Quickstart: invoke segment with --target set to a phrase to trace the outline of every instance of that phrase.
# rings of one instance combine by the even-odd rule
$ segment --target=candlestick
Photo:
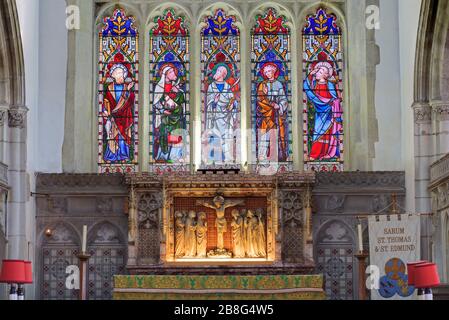
[[[366,284],[366,259],[368,258],[368,254],[365,252],[361,252],[355,255],[358,261],[358,265],[359,271],[358,269],[359,281],[359,286],[358,290],[359,300],[367,300],[368,298],[368,294]]]
[[[87,225],[84,225],[83,227],[83,231],[82,248],[82,253],[85,253],[86,252],[87,242]]]
[[[91,256],[85,253],[82,253],[77,256],[79,260],[80,279],[79,280],[80,285],[79,296],[79,300],[87,300],[87,269],[88,261],[90,257]]]
[[[358,242],[359,252],[363,252],[363,244],[362,229],[362,225],[360,224],[358,224]]]

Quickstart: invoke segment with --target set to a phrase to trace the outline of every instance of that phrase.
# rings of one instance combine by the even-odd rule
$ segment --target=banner
[[[375,216],[369,217],[370,265],[378,267],[380,272],[379,287],[371,290],[371,300],[389,300],[412,299],[414,295],[414,288],[408,286],[407,263],[420,260],[420,217],[416,215],[407,215]]]

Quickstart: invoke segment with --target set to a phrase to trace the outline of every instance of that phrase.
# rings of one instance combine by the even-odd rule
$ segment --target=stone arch
[[[25,90],[24,61],[23,52],[17,8],[15,0],[6,0],[1,2],[0,7],[0,38],[0,104],[6,104],[12,106],[20,107],[25,105]]]
[[[117,225],[109,221],[101,221],[90,228],[87,239],[87,251],[91,256],[88,262],[89,267],[87,272],[88,290],[87,294],[90,300],[103,300],[112,298],[113,280],[113,275],[126,273],[125,267],[126,263],[126,239],[123,233]]]
[[[8,190],[8,185],[3,185],[0,191],[0,199],[8,199],[8,201],[2,200],[0,211],[8,212],[8,219],[2,219],[0,228],[5,229],[0,235],[0,259],[33,259],[33,250],[27,250],[25,244],[29,243],[34,246],[34,239],[31,234],[31,229],[27,228],[26,217],[27,208],[25,204],[28,198],[27,179],[24,173],[27,168],[27,156],[26,152],[27,134],[27,114],[25,84],[25,64],[17,5],[15,0],[5,0],[0,2],[0,163],[7,176],[7,180],[1,179],[12,188]],[[8,166],[15,169],[8,169]]]
[[[66,300],[74,300],[78,299],[77,291],[66,289],[66,268],[71,265],[78,266],[78,260],[77,256],[81,249],[81,238],[75,227],[70,223],[61,220],[57,220],[43,227],[37,235],[39,252],[35,265],[39,265],[43,267],[37,269],[36,276],[36,282],[40,291],[40,299],[49,300],[57,299]],[[48,227],[52,231],[52,235],[49,237],[44,233]]]
[[[443,64],[445,56],[445,46],[447,42],[447,38],[449,23],[447,16],[449,13],[449,3],[443,1],[423,0],[421,10],[421,15],[419,24],[417,44],[417,49],[415,61],[415,90],[414,94],[415,102],[429,102],[435,100],[441,100],[441,79],[443,71]]]
[[[93,37],[94,49],[93,54],[93,66],[92,105],[97,107],[98,103],[98,85],[99,81],[98,70],[98,64],[100,55],[99,50],[100,46],[99,37],[104,26],[104,20],[113,16],[115,9],[123,9],[127,17],[134,17],[133,25],[137,31],[138,39],[137,45],[138,55],[138,71],[137,79],[139,83],[144,83],[146,73],[141,71],[145,69],[143,66],[143,62],[146,55],[143,51],[148,40],[148,36],[145,33],[145,20],[143,10],[136,4],[132,4],[128,2],[116,2],[100,5],[95,14],[94,20]],[[139,112],[137,123],[138,123],[138,138],[139,142],[135,147],[136,160],[138,169],[143,164],[144,144],[139,141],[145,137],[144,127],[140,124],[145,122],[144,116],[145,112]],[[92,158],[94,170],[98,172],[98,157],[94,155],[98,155],[98,127],[96,124],[98,120],[98,110],[95,108],[91,108],[90,112],[92,119],[92,130],[93,146],[92,144],[94,158]],[[139,89],[136,101],[138,105],[139,110],[143,109],[144,93]]]
[[[414,156],[415,175],[414,180],[415,195],[414,195],[416,211],[421,212],[437,211],[437,201],[433,201],[428,188],[430,183],[431,191],[437,191],[437,187],[442,184],[438,182],[439,177],[430,174],[429,166],[436,162],[449,153],[449,134],[447,130],[449,123],[449,94],[444,86],[449,84],[449,21],[447,17],[449,13],[449,5],[448,1],[422,0],[416,48],[414,80],[414,101],[413,105],[414,119],[413,128],[416,135],[415,141]],[[423,248],[429,247],[428,241],[434,241],[435,247],[434,260],[443,265],[443,269],[447,269],[444,246],[445,232],[445,226],[441,218],[435,224],[435,229],[430,240],[426,237],[422,239]],[[422,258],[430,258],[428,251],[423,251]]]
[[[346,15],[338,6],[328,2],[310,3],[302,9],[297,16],[297,27],[294,31],[298,36],[298,42],[296,47],[297,51],[297,55],[300,55],[301,59],[298,59],[298,79],[302,80],[303,76],[302,71],[303,67],[302,62],[303,46],[302,35],[303,29],[306,25],[306,20],[308,16],[316,13],[318,8],[322,8],[326,9],[328,13],[334,14],[337,18],[337,23],[342,32],[342,42],[343,64],[343,68],[342,72],[343,76],[343,92],[344,102],[343,106],[344,128],[343,142],[344,140],[344,152],[343,157],[344,165],[344,169],[347,170],[351,167],[350,158],[351,143],[350,134],[351,112],[351,101],[349,98],[349,92],[350,86],[349,75],[348,36],[348,32]],[[297,119],[298,123],[302,123],[303,109],[303,85],[302,81],[298,81],[298,93],[295,100],[298,104],[298,109],[299,111]],[[299,143],[299,154],[301,169],[303,168],[304,155],[304,147],[303,143]],[[298,130],[297,137],[300,137],[299,141],[303,141],[305,139],[302,127]]]
[[[41,246],[62,244],[66,246],[73,246],[80,247],[81,243],[81,236],[74,225],[66,221],[58,220],[45,226],[45,228],[40,231],[37,236],[38,242]],[[50,229],[52,232],[51,236],[47,236],[45,233],[46,229]]]
[[[164,15],[164,11],[170,9],[174,10],[175,15],[183,18],[184,26],[188,32],[187,39],[188,37],[189,61],[188,61],[190,68],[188,81],[190,90],[189,95],[190,98],[188,102],[191,114],[195,109],[195,105],[193,99],[195,90],[193,84],[195,80],[193,75],[194,73],[192,67],[194,64],[195,57],[193,53],[195,49],[194,47],[198,42],[191,40],[195,38],[195,20],[191,10],[188,7],[178,3],[165,2],[152,9],[146,21],[145,28],[145,41],[144,45],[145,51],[141,58],[145,63],[145,68],[151,67],[150,47],[151,37],[150,32],[156,25],[155,19]],[[145,140],[143,144],[143,164],[147,166],[151,163],[150,156],[151,140],[148,133],[152,133],[153,129],[151,125],[152,109],[152,105],[153,85],[152,81],[148,75],[151,70],[144,73],[147,75],[143,83],[144,92],[143,93],[146,109],[143,118],[145,118],[141,127],[143,129],[142,136]],[[190,148],[187,147],[190,159],[189,164],[191,165],[193,161],[192,147],[195,140],[193,118],[190,118],[188,127]]]
[[[108,221],[101,221],[92,226],[88,232],[87,241],[88,245],[124,245],[126,242],[125,236],[118,226]]]
[[[445,46],[449,40],[447,40],[449,25],[449,21],[446,16],[449,14],[449,3],[444,1],[424,0],[422,3],[420,20],[419,24],[415,68],[415,102],[425,102],[438,101],[442,99],[441,83],[444,67],[443,65],[446,53]]]
[[[290,47],[290,88],[291,92],[290,113],[292,141],[290,147],[292,151],[291,155],[293,166],[296,170],[300,167],[299,163],[301,159],[302,152],[299,148],[299,139],[295,139],[302,130],[302,121],[295,121],[303,113],[298,108],[298,99],[293,98],[299,95],[298,86],[294,84],[299,82],[300,72],[302,68],[300,65],[301,57],[295,53],[299,40],[297,29],[297,24],[293,10],[279,3],[269,1],[258,5],[249,12],[245,19],[249,21],[247,25],[247,35],[245,40],[248,44],[250,51],[252,43],[252,33],[256,23],[256,16],[265,14],[267,10],[271,8],[275,10],[277,14],[285,17],[285,22],[289,29]],[[253,74],[251,58],[251,54],[249,54],[247,59],[249,59],[245,74],[248,78],[248,85],[246,89],[248,93],[248,99],[245,103],[250,107],[246,109],[247,125],[247,139],[253,143],[253,132],[252,113],[253,109],[252,94],[252,88]],[[253,152],[253,148],[249,142],[247,149],[248,160],[251,159],[251,163],[257,163],[257,157]]]
[[[241,89],[240,114],[240,132],[246,132],[248,124],[248,120],[243,106],[247,104],[250,98],[249,90],[250,84],[248,64],[249,59],[248,41],[245,40],[248,39],[249,30],[245,22],[245,16],[242,10],[239,10],[237,7],[225,2],[218,2],[213,4],[207,5],[197,14],[197,22],[195,30],[192,30],[192,43],[197,43],[192,50],[192,58],[195,62],[191,64],[193,72],[192,73],[192,78],[197,79],[201,79],[202,64],[201,61],[201,32],[207,25],[205,19],[209,16],[213,16],[216,10],[221,9],[225,12],[227,16],[235,16],[235,26],[239,29],[240,49],[240,85]],[[192,88],[194,88],[192,113],[197,119],[201,119],[202,98],[201,87],[201,80],[196,80],[192,82]],[[193,162],[197,167],[201,166],[202,148],[201,139],[195,139],[192,144],[193,146]],[[247,143],[246,139],[241,139],[240,144],[240,161],[243,165],[247,160]],[[202,131],[200,126],[196,126],[193,130],[194,137],[201,137]]]
[[[328,299],[335,300],[351,300],[355,298],[356,288],[356,263],[354,259],[355,247],[355,237],[354,230],[344,221],[340,219],[332,219],[323,223],[318,229],[315,235],[315,242],[314,254],[317,272],[324,274],[325,284],[325,288]]]
[[[327,221],[320,226],[316,232],[316,239],[314,242],[318,244],[321,243],[331,242],[333,240],[339,240],[342,242],[355,242],[356,237],[354,231],[345,221],[338,219],[333,219],[328,221]],[[336,224],[342,227],[346,233],[339,236],[342,237],[338,239],[338,234],[328,234],[329,228]],[[339,241],[334,241],[337,242]]]

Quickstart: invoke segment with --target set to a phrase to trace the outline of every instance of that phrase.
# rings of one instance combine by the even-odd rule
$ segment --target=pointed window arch
[[[303,30],[303,64],[304,116],[304,156],[305,170],[320,171],[342,171],[344,167],[343,156],[343,139],[344,135],[343,116],[343,65],[342,32],[337,23],[337,17],[324,8],[319,8],[316,13],[308,16],[306,24]]]
[[[252,138],[252,154],[258,165],[271,164],[275,163],[279,165],[278,170],[284,171],[289,168],[292,161],[292,152],[291,93],[291,83],[290,30],[286,23],[286,18],[277,14],[276,9],[270,8],[262,15],[257,16],[255,25],[252,30],[251,54],[252,74]]]
[[[138,171],[138,149],[139,141],[138,118],[139,114],[138,93],[139,88],[138,77],[138,32],[135,26],[135,18],[127,15],[123,9],[116,9],[113,15],[104,19],[104,26],[99,35],[99,81],[98,96],[99,100],[98,113],[98,143],[99,173],[126,173]]]
[[[150,80],[151,84],[150,103],[151,114],[150,119],[150,155],[153,172],[160,173],[173,170],[189,170],[190,160],[190,67],[189,32],[185,26],[184,17],[177,16],[174,9],[166,9],[162,15],[154,19],[155,26],[150,32]]]
[[[236,20],[235,16],[228,16],[223,9],[218,9],[213,16],[207,17],[205,21],[207,26],[202,30],[201,49],[201,80],[202,104],[201,108],[202,118],[202,161],[202,165],[235,165],[240,163],[240,125],[241,121],[240,116],[241,108],[240,87],[240,30],[235,24]]]

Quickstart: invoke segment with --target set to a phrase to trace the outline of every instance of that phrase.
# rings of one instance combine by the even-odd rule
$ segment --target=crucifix
[[[217,229],[217,252],[225,252],[224,245],[224,238],[223,236],[226,231],[227,227],[227,222],[225,218],[225,209],[243,204],[244,204],[244,200],[226,200],[221,196],[217,195],[211,202],[209,201],[197,200],[197,205],[199,205],[210,208],[215,210],[217,218],[215,225]]]

